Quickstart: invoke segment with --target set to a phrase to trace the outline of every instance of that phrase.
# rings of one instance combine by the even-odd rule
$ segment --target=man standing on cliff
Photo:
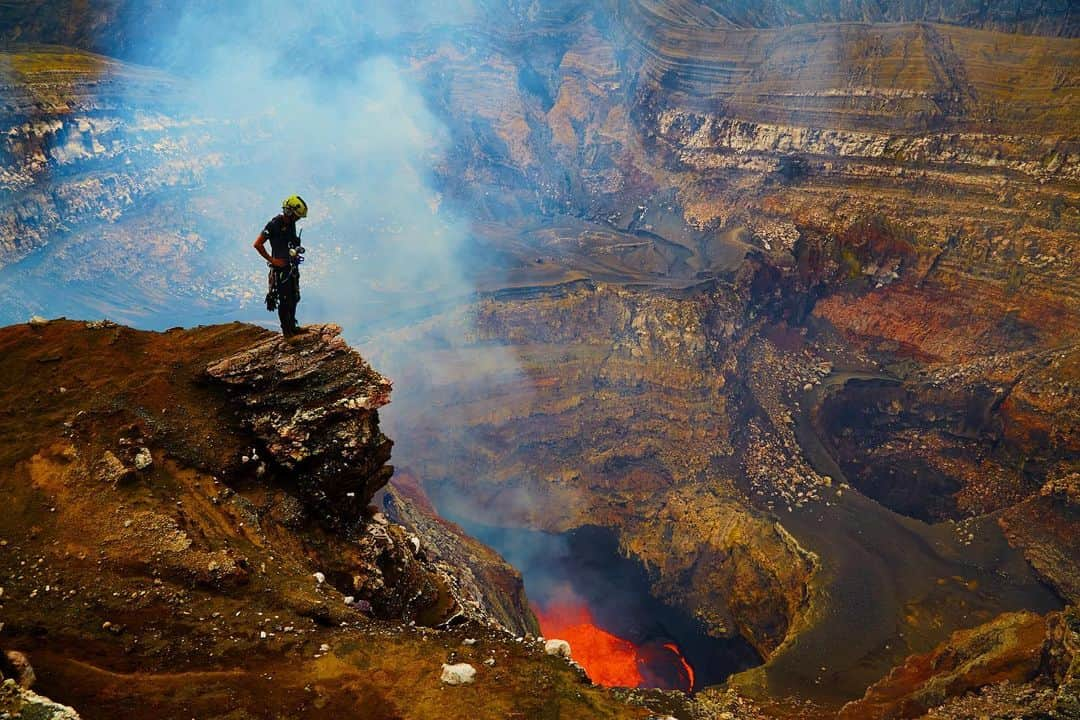
[[[266,301],[268,310],[277,309],[283,334],[286,338],[306,331],[297,324],[295,316],[296,307],[300,299],[299,278],[299,265],[303,258],[303,249],[300,245],[300,238],[296,230],[296,222],[307,215],[308,208],[306,203],[299,195],[293,195],[282,202],[282,213],[269,221],[254,242],[254,247],[270,266],[269,279],[269,290]],[[267,253],[265,245],[269,240],[272,252]]]

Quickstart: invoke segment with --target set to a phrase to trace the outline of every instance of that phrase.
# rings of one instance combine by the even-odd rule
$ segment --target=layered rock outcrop
[[[947,699],[986,686],[1003,682],[1024,683],[1035,677],[1040,668],[1047,635],[1046,621],[1040,616],[1028,613],[1016,613],[1002,616],[989,623],[970,630],[956,633],[931,653],[912,657],[882,680],[869,688],[863,699],[845,706],[838,717],[844,720],[863,718],[891,719],[917,717]]]
[[[346,526],[357,521],[375,493],[385,485],[394,471],[388,464],[393,443],[379,431],[377,410],[388,403],[392,384],[372,368],[340,338],[341,328],[333,325],[313,325],[305,328],[306,332],[291,339],[272,337],[207,366],[206,375],[228,388],[242,423],[252,431],[268,459],[296,477],[300,496],[335,526]]]
[[[1011,542],[1024,551],[1028,560],[1046,581],[1071,603],[1080,603],[1080,542],[1077,537],[1076,524],[1080,518],[1080,475],[1074,473],[1051,477],[1036,494],[1009,508],[999,520]]]

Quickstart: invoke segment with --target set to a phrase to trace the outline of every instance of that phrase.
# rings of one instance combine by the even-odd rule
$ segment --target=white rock
[[[463,640],[463,645],[475,645],[478,641],[474,638],[467,638]]]
[[[484,664],[490,667],[495,666],[496,662],[494,658],[489,658],[484,661]]]
[[[145,447],[141,447],[138,451],[134,459],[134,465],[138,470],[142,470],[152,465],[153,461],[152,455],[149,449]]]
[[[325,575],[321,572],[315,572],[312,577],[316,580],[318,584],[322,584],[325,580]]]
[[[267,637],[267,632],[265,631],[261,631],[260,634],[260,638],[262,639],[266,639]]]
[[[39,315],[35,315],[30,318],[29,323],[32,326],[40,326],[48,324],[49,320]]]
[[[344,602],[346,605],[350,605],[354,603],[355,601],[355,597],[353,596],[345,596],[344,598]]]
[[[475,680],[476,671],[474,667],[467,663],[452,664],[442,664],[441,682],[450,685],[459,685],[471,683]]]
[[[544,647],[545,653],[549,655],[557,655],[568,659],[571,658],[571,648],[567,641],[559,639],[550,639],[545,642]]]
[[[322,652],[325,653],[330,651],[330,647],[328,644],[324,643],[322,644],[321,644],[319,649],[321,653]]]
[[[420,539],[416,536],[410,536],[409,540],[413,547],[413,554],[416,555],[419,553],[421,545]]]

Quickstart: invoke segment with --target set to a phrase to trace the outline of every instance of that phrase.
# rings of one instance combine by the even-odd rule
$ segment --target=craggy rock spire
[[[375,493],[386,484],[394,470],[388,463],[393,442],[379,431],[377,409],[388,403],[392,383],[377,372],[340,337],[341,327],[331,324],[308,326],[308,332],[287,341],[275,335],[207,366],[206,373],[212,381],[225,384],[241,421],[253,431],[271,460],[294,477],[298,492],[311,509],[321,514],[331,525],[346,526],[357,520]]]

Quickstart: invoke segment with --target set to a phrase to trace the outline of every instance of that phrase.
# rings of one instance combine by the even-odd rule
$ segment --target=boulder
[[[567,641],[559,639],[550,639],[545,642],[544,647],[545,653],[549,655],[557,655],[568,659],[571,658],[571,647]]]
[[[31,688],[37,678],[29,660],[25,654],[17,651],[8,651],[4,654],[3,671],[3,676],[15,680],[21,688],[27,689]]]
[[[474,667],[467,663],[460,663],[456,664],[442,664],[441,682],[450,685],[459,685],[472,683],[475,679],[476,671]]]

